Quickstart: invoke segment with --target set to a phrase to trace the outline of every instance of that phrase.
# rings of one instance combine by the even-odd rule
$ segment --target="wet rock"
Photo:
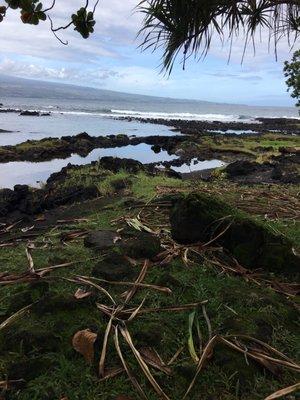
[[[171,229],[172,237],[178,242],[184,244],[188,244],[200,242],[204,243],[208,241],[222,233],[217,243],[224,247],[244,266],[251,269],[262,268],[269,271],[287,274],[293,274],[299,272],[299,257],[295,256],[292,251],[292,244],[286,239],[279,235],[276,235],[263,225],[258,223],[243,213],[208,195],[194,193],[187,196],[183,196],[173,207],[170,215]]]
[[[20,116],[40,116],[40,113],[37,111],[32,111],[24,110],[26,111],[22,111],[20,114]]]
[[[16,193],[12,190],[8,189],[0,189],[0,216],[4,216],[9,212],[14,209],[15,205],[18,201],[18,197]]]
[[[84,245],[89,248],[93,248],[102,251],[100,250],[105,250],[111,247],[115,246],[116,241],[119,236],[116,232],[108,230],[102,230],[98,231],[94,231],[90,232],[84,240]]]
[[[245,119],[251,119],[247,116],[242,116],[239,121],[234,122],[212,121],[165,120],[161,118],[157,119],[135,117],[120,117],[119,120],[138,121],[144,123],[148,123],[169,126],[172,131],[180,132],[187,135],[191,135],[195,134],[200,135],[208,131],[211,135],[213,131],[217,132],[220,131],[225,132],[229,130],[246,132],[251,131],[255,133],[264,133],[270,131],[279,131],[288,133],[299,134],[300,132],[299,127],[294,119],[282,118],[259,118],[252,122],[246,122]],[[231,135],[235,137],[235,134]],[[258,125],[257,121],[260,122]]]
[[[14,186],[14,191],[18,196],[20,198],[24,198],[29,192],[29,186],[27,185],[21,185],[19,184]]]
[[[121,170],[125,170],[131,173],[137,173],[137,172],[145,170],[145,169],[144,165],[140,162],[132,159],[125,159],[127,158],[122,159],[114,157],[102,157],[99,161],[100,166],[110,171],[114,172],[118,172]]]
[[[292,165],[282,164],[276,164],[272,172],[271,176],[273,180],[278,181],[282,183],[293,184],[300,184],[300,175],[296,168],[291,164]]]
[[[232,177],[251,174],[259,168],[259,164],[255,162],[253,162],[240,160],[232,163],[227,166],[224,171],[231,177]]]
[[[152,151],[157,154],[161,152],[161,147],[158,145],[153,145],[151,148]]]
[[[124,256],[115,252],[111,252],[105,257],[103,261],[99,262],[93,269],[92,274],[93,276],[97,277],[111,281],[120,281],[125,279],[130,280],[134,280],[137,275],[137,270],[128,262]]]

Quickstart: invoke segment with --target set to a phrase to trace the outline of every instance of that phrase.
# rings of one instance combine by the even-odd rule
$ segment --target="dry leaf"
[[[83,355],[85,359],[88,364],[92,364],[94,359],[94,344],[97,338],[97,334],[96,334],[92,332],[88,329],[80,331],[79,331],[73,336],[72,343],[74,349],[79,353]]]
[[[88,297],[91,296],[92,292],[90,291],[87,292],[79,288],[79,290],[78,288],[74,295],[75,299],[80,300]]]

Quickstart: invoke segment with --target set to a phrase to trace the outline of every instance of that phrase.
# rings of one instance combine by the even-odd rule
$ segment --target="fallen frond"
[[[115,346],[117,353],[126,372],[131,382],[136,389],[140,396],[145,400],[147,400],[147,397],[144,392],[140,385],[136,379],[131,373],[122,353],[119,341],[119,335],[118,335],[120,327],[117,325],[115,328],[114,340]]]
[[[278,391],[277,391],[271,395],[264,399],[267,400],[274,400],[280,398],[297,391],[300,389],[300,382],[296,384],[285,388]]]
[[[26,314],[29,310],[32,307],[33,303],[21,309],[15,313],[5,320],[0,324],[0,331],[6,328],[20,318]]]
[[[156,392],[160,397],[161,398],[165,400],[170,400],[168,396],[166,395],[157,382],[154,378],[149,369],[143,358],[139,352],[134,345],[130,334],[126,326],[124,328],[120,326],[120,331],[122,335],[128,344],[132,351],[143,372]]]

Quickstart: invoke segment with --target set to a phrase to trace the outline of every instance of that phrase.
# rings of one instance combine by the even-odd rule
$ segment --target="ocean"
[[[7,77],[0,75],[0,102],[3,108],[7,108],[51,112],[50,116],[39,117],[21,116],[17,113],[0,113],[0,130],[7,130],[12,132],[0,132],[0,146],[17,144],[29,140],[38,140],[48,137],[59,137],[86,132],[93,136],[103,136],[113,134],[125,134],[129,136],[170,135],[176,134],[167,126],[115,119],[119,117],[159,118],[171,120],[175,119],[217,121],[227,122],[231,121],[248,122],[260,117],[276,117],[299,118],[296,108],[288,107],[260,107],[206,102],[202,101],[184,100],[119,93],[110,91]],[[0,171],[0,187],[11,187],[19,183],[36,186],[47,180],[51,173],[56,172],[69,163],[85,164],[107,155],[137,159],[144,163],[167,161],[174,158],[163,152],[156,154],[146,144],[115,149],[96,149],[85,158],[74,154],[69,158],[37,163],[23,162],[17,162],[1,164]],[[218,160],[209,160],[204,162],[193,165],[181,167],[180,172],[186,172],[192,170],[210,168],[223,164]]]

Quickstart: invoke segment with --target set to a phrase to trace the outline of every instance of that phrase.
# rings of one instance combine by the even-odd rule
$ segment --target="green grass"
[[[99,292],[85,301],[74,303],[72,297],[79,285],[56,279],[49,282],[49,288],[42,285],[16,285],[0,288],[0,321],[32,302],[41,301],[28,314],[0,333],[0,380],[4,380],[8,370],[17,371],[23,361],[27,373],[31,373],[25,389],[9,393],[9,400],[51,400],[66,397],[70,400],[110,400],[121,394],[137,400],[137,394],[125,374],[101,383],[97,377],[97,363],[90,367],[79,354],[72,349],[71,338],[79,330],[89,328],[99,333],[101,340],[108,320],[95,308],[95,302],[107,302]],[[148,290],[139,290],[129,306],[136,307],[146,298],[144,307],[159,307],[208,300],[207,310],[214,333],[225,334],[240,333],[252,335],[271,344],[291,357],[296,359],[299,346],[297,314],[292,304],[283,297],[266,287],[252,284],[239,277],[222,274],[201,258],[195,258],[193,265],[187,268],[179,258],[162,267],[150,267],[144,282],[171,287],[172,294],[168,295]],[[111,202],[107,207],[98,201],[75,205],[59,212],[73,218],[87,217],[89,221],[49,228],[47,232],[34,240],[37,248],[32,253],[36,269],[72,261],[79,264],[51,273],[52,277],[71,277],[76,274],[91,275],[93,269],[101,260],[103,255],[86,248],[81,240],[65,244],[60,240],[62,234],[78,229],[113,229],[126,227],[123,222],[112,223],[121,216],[135,216],[138,211],[129,211],[124,202],[128,198],[138,198],[147,202],[155,195],[157,186],[188,189],[189,185],[185,182],[160,176],[151,177],[144,174],[130,175],[123,171],[116,174],[110,174],[102,170],[92,171],[87,166],[80,172],[73,170],[65,184],[77,181],[99,185],[99,192],[108,195]],[[244,357],[218,345],[212,358],[201,372],[189,399],[260,400],[280,388],[296,382],[294,374],[283,372],[279,380],[251,362],[248,366]],[[142,315],[127,325],[137,346],[153,346],[167,362],[179,348],[184,346],[184,350],[172,367],[173,374],[168,376],[153,370],[155,377],[172,399],[180,400],[192,379],[196,368],[191,359],[187,345],[189,312],[168,313]],[[26,269],[27,263],[24,242],[14,247],[0,249],[0,271],[21,272]],[[121,340],[122,352],[150,400],[157,398],[138,366],[125,342]],[[115,180],[128,178],[132,181],[126,196],[113,197],[112,187]],[[299,225],[292,227],[283,220],[270,225],[289,237],[299,237]],[[107,366],[119,366],[119,361],[111,339],[108,349]],[[206,341],[207,330],[205,321],[199,309],[199,325]],[[120,302],[121,289],[108,285],[109,292]],[[98,358],[102,343],[100,339],[95,352]],[[216,183],[215,191],[222,192],[221,183]],[[224,197],[234,199],[233,194],[229,192]],[[51,244],[43,248],[46,239]],[[206,189],[204,184],[196,190]],[[154,218],[150,210],[149,219]],[[95,174],[88,178],[90,172]]]
[[[234,137],[226,135],[219,135],[215,136],[207,135],[199,137],[200,138],[194,137],[194,142],[187,141],[179,145],[179,147],[186,150],[190,148],[198,148],[199,152],[203,151],[204,152],[208,150],[219,152],[221,156],[223,153],[232,153],[245,155],[251,158],[255,157],[257,160],[266,161],[273,155],[279,155],[279,149],[282,147],[300,147],[300,141],[297,136],[289,135],[280,135],[276,133],[266,133],[261,135],[241,136]],[[260,153],[264,151],[263,155]]]

